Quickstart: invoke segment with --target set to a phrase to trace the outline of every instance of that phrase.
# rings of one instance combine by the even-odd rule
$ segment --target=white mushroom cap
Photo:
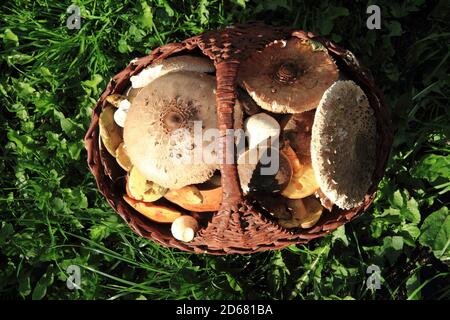
[[[216,82],[214,77],[206,74],[195,72],[180,71],[170,73],[151,83],[141,90],[134,99],[130,108],[125,122],[124,133],[124,142],[131,161],[148,180],[170,189],[179,189],[187,185],[202,183],[209,179],[219,167],[217,147],[217,140],[208,141],[203,135],[207,129],[217,129],[216,98],[215,94]],[[242,112],[237,103],[235,111],[235,127],[239,127],[242,122]]]
[[[245,128],[248,138],[249,146],[249,150],[259,146],[257,145],[266,141],[270,138],[272,139],[279,137],[280,131],[280,126],[278,122],[274,118],[269,115],[265,113],[258,113],[247,118],[245,122]]]
[[[157,78],[162,76],[170,72],[181,71],[191,71],[208,73],[213,72],[215,69],[212,61],[208,58],[185,55],[183,56],[178,56],[160,60],[152,64],[137,75],[130,78],[132,84],[132,88],[143,88]]]
[[[330,200],[341,208],[346,209],[353,208],[361,204],[370,186],[376,160],[376,121],[373,110],[370,106],[368,99],[361,88],[352,81],[337,81],[325,92],[317,109],[312,129],[311,148],[312,165],[318,182],[322,191]]]
[[[126,100],[128,99],[122,99],[118,104],[118,108],[115,112],[114,115],[114,119],[117,125],[121,126],[119,127],[124,127],[126,117],[129,109],[131,105],[130,101]]]
[[[171,228],[171,232],[174,238],[181,241],[187,242],[192,241],[195,235],[199,228],[197,220],[191,216],[187,215],[182,215],[173,221]]]

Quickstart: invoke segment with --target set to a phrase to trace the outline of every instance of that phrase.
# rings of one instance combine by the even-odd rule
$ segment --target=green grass
[[[165,0],[139,1],[85,0],[73,1],[82,9],[82,29],[69,31],[66,27],[68,1],[35,1],[15,0],[0,4],[0,87],[1,118],[0,271],[0,298],[49,299],[325,299],[448,299],[450,295],[450,218],[448,213],[450,184],[449,95],[449,57],[450,35],[445,1],[409,1],[402,5],[383,0],[375,2],[382,8],[382,30],[366,29],[366,1],[245,1],[186,0],[170,2]],[[89,124],[91,110],[110,77],[122,69],[132,58],[145,55],[157,46],[231,23],[256,19],[272,24],[293,26],[327,36],[355,53],[365,65],[371,69],[391,111],[395,132],[395,139],[391,158],[374,205],[361,217],[330,235],[304,246],[293,246],[281,251],[239,256],[215,257],[191,254],[163,248],[133,234],[98,193],[92,175],[88,172],[82,138]],[[81,290],[70,291],[66,286],[66,270],[69,265],[81,266]],[[381,269],[382,281],[380,290],[368,290],[366,268],[375,263]]]

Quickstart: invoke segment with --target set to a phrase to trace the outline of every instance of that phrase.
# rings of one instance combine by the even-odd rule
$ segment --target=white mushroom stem
[[[114,114],[114,120],[118,126],[123,127],[124,127],[125,123],[125,120],[129,109],[131,105],[131,103],[126,99],[119,101],[118,108]]]
[[[259,113],[249,117],[245,123],[245,128],[248,139],[249,149],[252,149],[256,147],[261,143],[267,141],[270,137],[272,141],[276,140],[280,133],[280,126],[278,122],[274,118],[269,115],[265,113]]]
[[[191,216],[187,215],[183,215],[174,220],[171,226],[171,231],[174,238],[181,241],[186,242],[192,241],[195,235],[199,228],[197,220]]]

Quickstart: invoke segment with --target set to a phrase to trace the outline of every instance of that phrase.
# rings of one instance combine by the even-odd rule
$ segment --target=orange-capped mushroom
[[[202,190],[193,185],[190,185],[179,189],[170,190],[163,196],[168,200],[174,203],[187,210],[197,212],[203,212],[218,211],[222,200],[222,188],[221,186],[210,189]]]
[[[181,216],[180,212],[172,208],[166,206],[153,204],[154,203],[145,202],[136,200],[124,194],[123,199],[137,211],[153,221],[160,223],[171,223]]]

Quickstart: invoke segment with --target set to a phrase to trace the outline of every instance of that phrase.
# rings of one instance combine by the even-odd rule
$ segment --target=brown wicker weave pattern
[[[88,155],[88,165],[96,179],[99,190],[113,207],[137,234],[146,238],[152,239],[165,246],[198,253],[220,254],[239,253],[251,253],[266,250],[279,249],[291,244],[302,243],[329,233],[354,218],[370,206],[374,198],[377,185],[384,173],[392,141],[391,127],[386,107],[369,71],[362,67],[350,52],[339,47],[330,41],[309,32],[269,27],[259,22],[248,25],[235,25],[220,31],[211,31],[188,39],[180,43],[172,43],[155,49],[150,55],[133,61],[122,71],[112,78],[93,111],[91,126],[85,136],[85,144]],[[130,77],[138,73],[152,62],[183,51],[191,51],[198,48],[207,56],[214,60],[216,66],[218,122],[220,134],[220,142],[221,157],[225,156],[226,130],[233,128],[233,110],[236,97],[236,78],[240,62],[254,52],[275,40],[285,39],[291,36],[317,41],[326,47],[341,69],[345,69],[352,79],[360,85],[367,95],[370,103],[376,114],[378,135],[377,148],[377,165],[373,177],[373,183],[361,206],[351,210],[338,210],[332,214],[323,215],[315,227],[293,232],[283,229],[275,222],[266,217],[247,199],[243,198],[235,165],[221,164],[223,194],[223,202],[219,211],[213,217],[206,227],[201,230],[191,242],[184,243],[173,238],[168,227],[151,221],[135,211],[121,198],[124,193],[123,184],[117,183],[125,175],[111,155],[99,149],[99,139],[98,120],[100,112],[106,104],[105,98],[112,93],[122,93],[130,84]]]

